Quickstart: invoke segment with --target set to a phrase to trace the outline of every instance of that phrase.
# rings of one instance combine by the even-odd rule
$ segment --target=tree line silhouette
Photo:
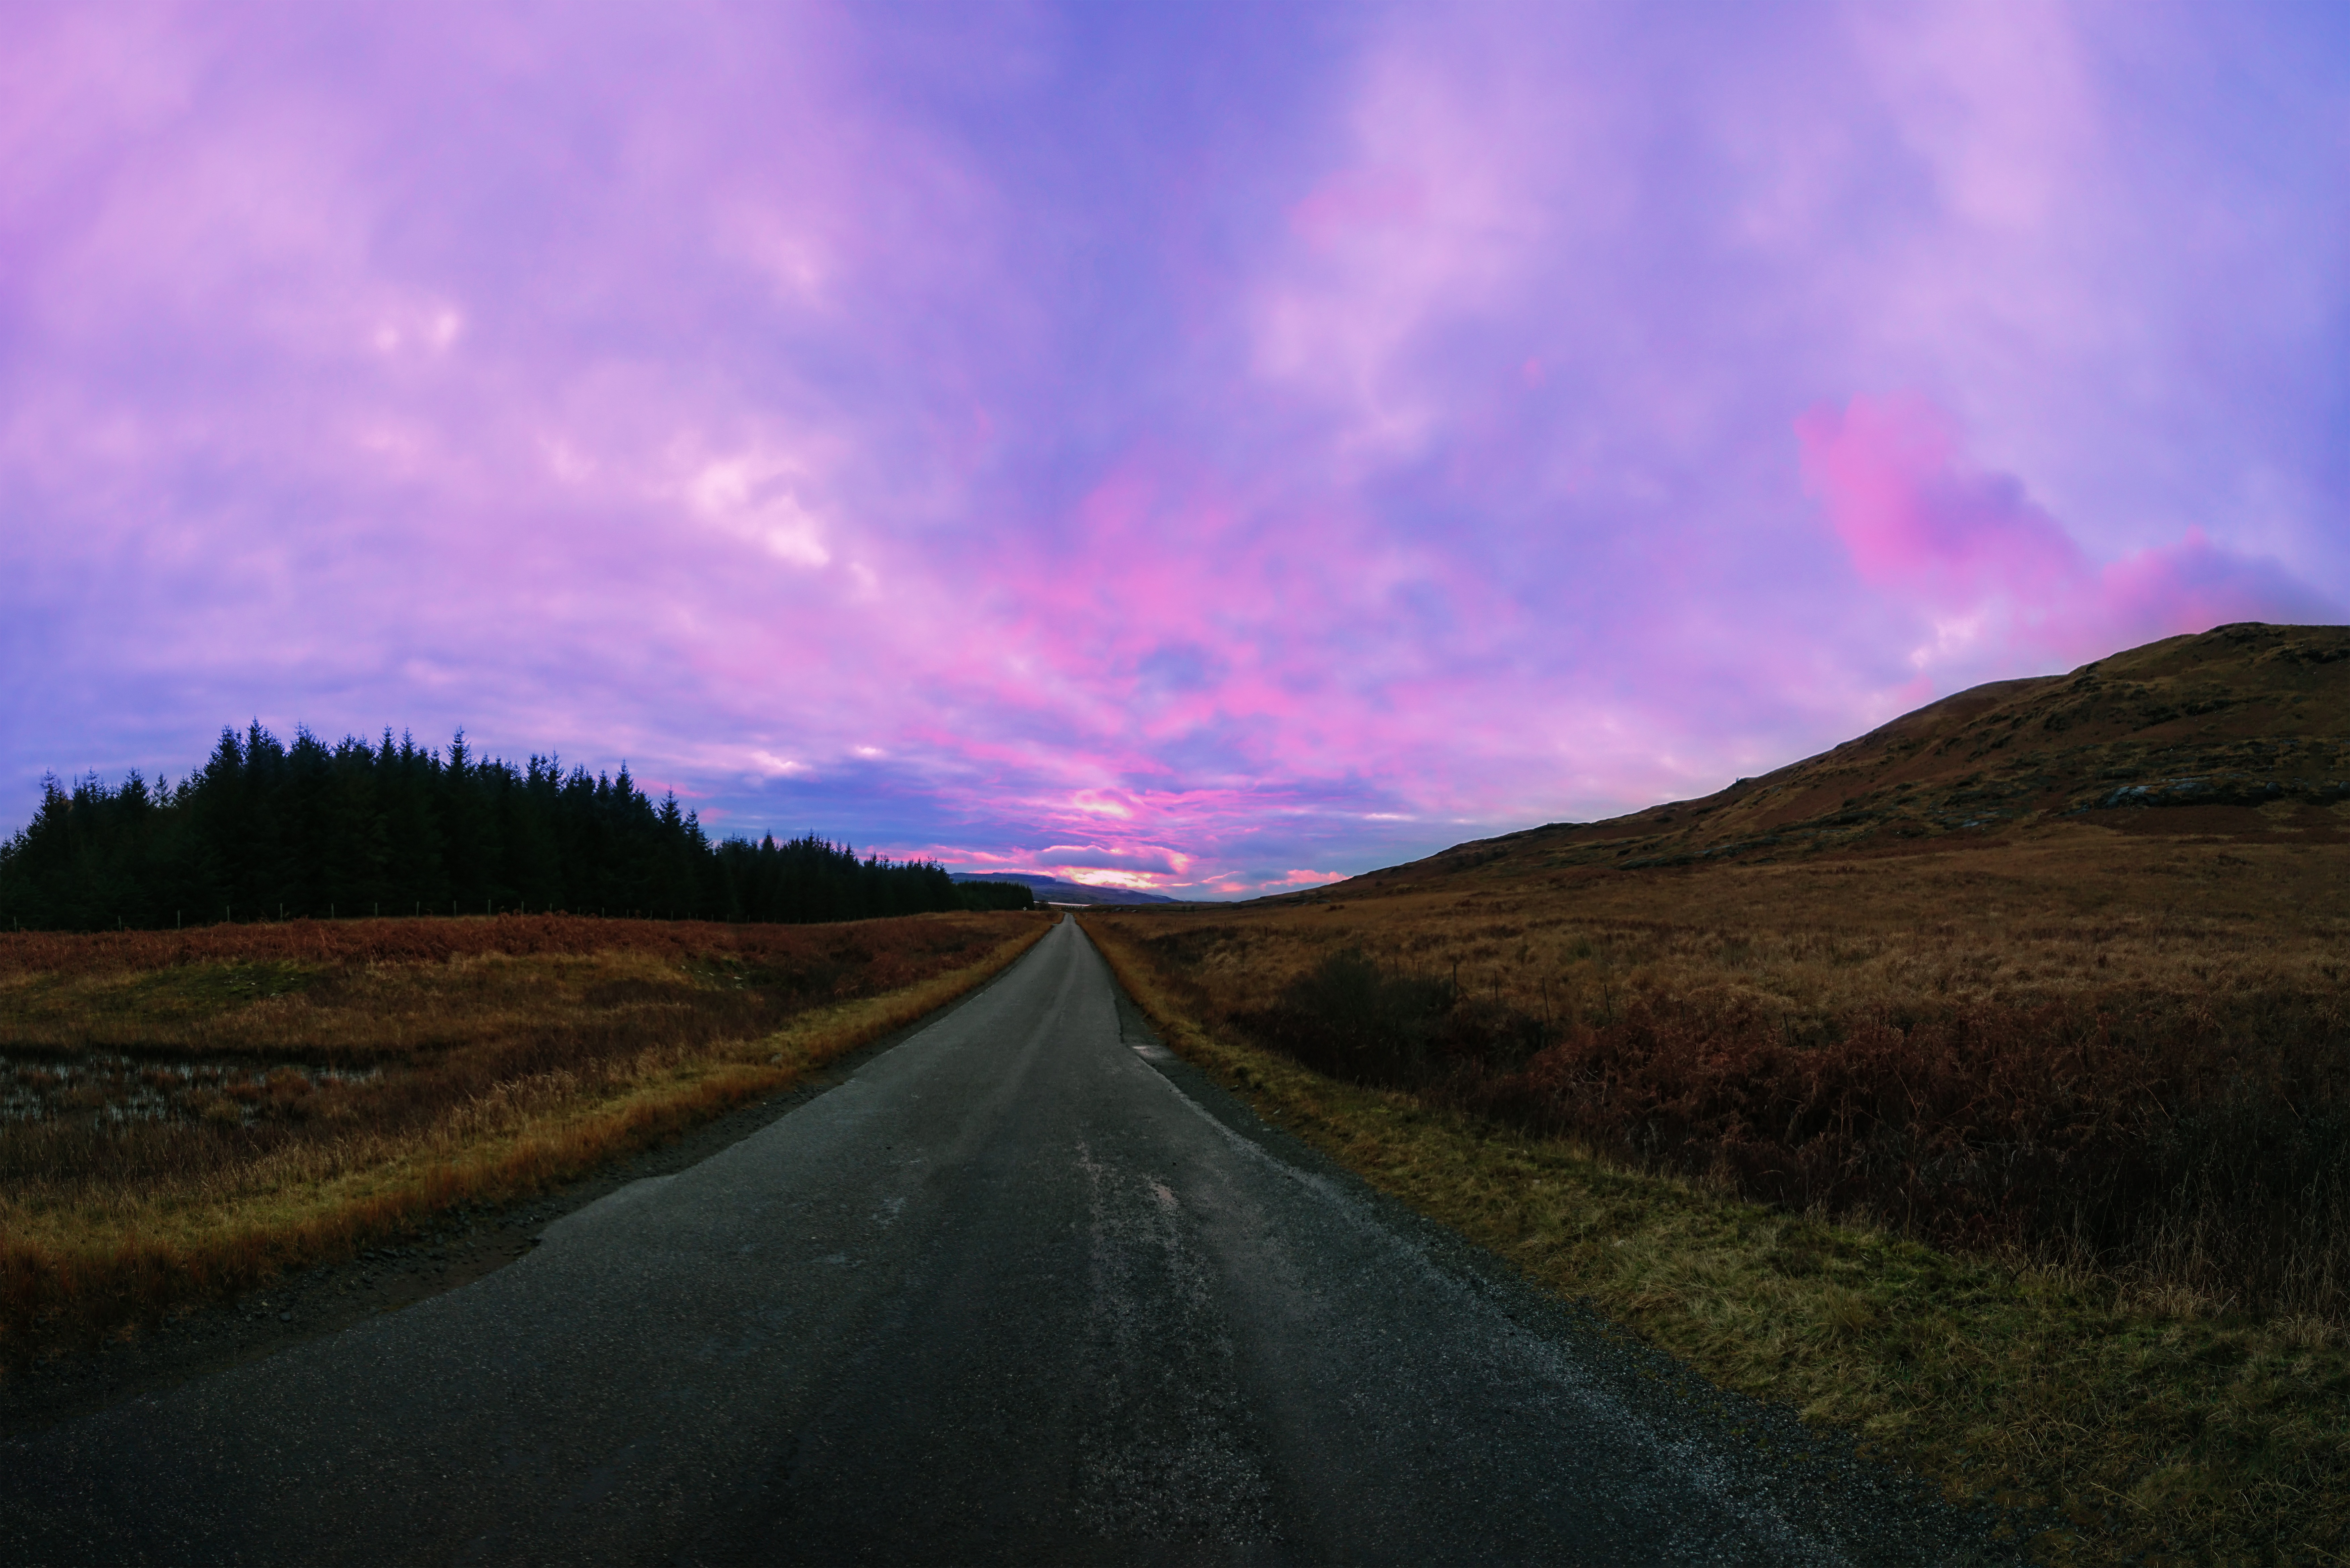
[[[379,745],[348,737],[330,747],[304,729],[286,746],[255,722],[243,735],[226,729],[206,763],[175,785],[132,772],[118,788],[91,774],[66,788],[48,777],[34,820],[0,847],[0,920],[32,929],[156,928],[230,920],[543,910],[614,916],[803,923],[957,909],[1030,907],[1025,887],[957,883],[936,863],[867,857],[810,834],[789,841],[712,838],[671,794],[656,805],[622,768],[611,778],[533,754],[523,766],[473,754],[460,731],[444,753],[385,732]]]

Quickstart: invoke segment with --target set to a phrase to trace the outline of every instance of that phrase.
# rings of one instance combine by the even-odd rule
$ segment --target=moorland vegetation
[[[1178,1040],[1368,1174],[1744,1386],[1861,1427],[1968,1490],[2047,1500],[2090,1526],[2087,1552],[2320,1562],[2350,1525],[2350,628],[2234,626],[2120,654],[2069,674],[1967,691],[1774,774],[1609,822],[1535,828],[1256,908],[1088,914],[1086,925]]]
[[[135,1326],[161,1314],[417,1228],[458,1205],[495,1206],[539,1191],[717,1113],[788,1087],[811,1068],[942,1004],[1008,963],[1047,929],[1045,915],[935,913],[831,925],[646,921],[543,915],[220,925],[181,932],[0,933],[0,1368],[37,1351]]]
[[[1027,889],[1010,884],[956,884],[939,865],[866,857],[811,834],[785,842],[710,837],[694,813],[643,794],[625,766],[610,778],[536,755],[521,765],[473,753],[460,732],[444,753],[385,732],[379,744],[348,737],[331,747],[303,730],[289,747],[256,723],[242,734],[225,730],[209,760],[175,784],[131,773],[119,787],[89,775],[67,787],[48,779],[34,820],[0,847],[0,929],[102,930],[295,918],[550,911],[619,917],[815,923],[937,911],[1029,908]]]

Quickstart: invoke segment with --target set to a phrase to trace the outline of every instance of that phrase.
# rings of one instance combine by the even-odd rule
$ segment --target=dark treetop
[[[534,755],[523,766],[472,753],[460,732],[444,754],[385,732],[379,745],[348,737],[331,747],[303,730],[287,747],[255,722],[242,735],[226,729],[208,763],[175,785],[131,774],[118,789],[91,775],[66,789],[51,777],[34,821],[0,847],[0,922],[47,929],[151,928],[232,919],[530,909],[704,919],[813,922],[974,908],[1029,907],[1025,888],[959,888],[937,864],[865,857],[811,834],[788,842],[712,839],[671,794],[656,805],[636,786],[624,765],[613,778]]]

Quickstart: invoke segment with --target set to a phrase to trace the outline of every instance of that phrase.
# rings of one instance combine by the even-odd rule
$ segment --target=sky
[[[43,775],[183,775],[226,725],[380,733],[630,771],[727,834],[816,832],[887,854],[1219,898],[1312,885],[1497,832],[1701,794],[1816,752],[1941,694],[2230,620],[2340,621],[2350,600],[2350,9],[2329,4],[1511,5],[743,4],[36,4],[0,1],[0,830],[28,818]]]

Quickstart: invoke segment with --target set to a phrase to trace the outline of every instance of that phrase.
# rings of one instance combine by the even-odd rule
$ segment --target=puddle
[[[41,1121],[88,1118],[99,1127],[172,1120],[206,1120],[231,1126],[251,1124],[271,1105],[297,1099],[322,1086],[370,1083],[382,1076],[380,1068],[341,1068],[234,1058],[149,1059],[103,1052],[88,1052],[70,1056],[0,1055],[0,1121]]]

